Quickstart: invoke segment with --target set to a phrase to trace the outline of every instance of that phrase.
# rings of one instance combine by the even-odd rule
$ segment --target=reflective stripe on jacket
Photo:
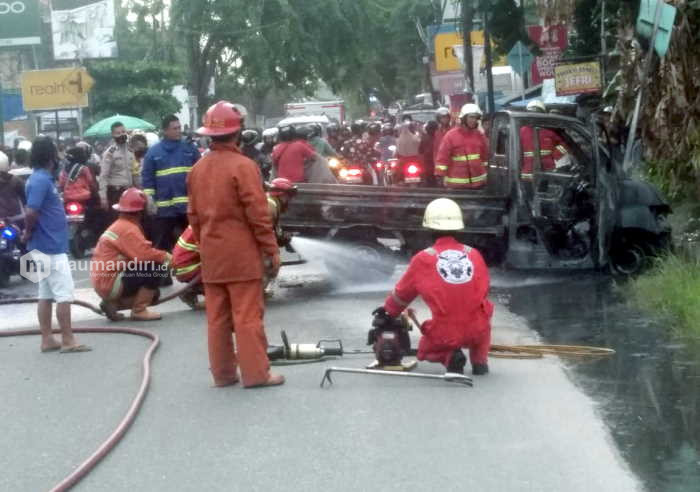
[[[478,129],[471,130],[459,125],[446,133],[441,142],[437,154],[435,165],[435,175],[444,177],[445,187],[456,188],[478,189],[485,186],[487,180],[488,146],[485,136]]]
[[[553,171],[555,168],[555,162],[568,153],[563,140],[557,133],[550,129],[544,128],[538,128],[539,140],[539,151],[541,167],[541,171]],[[520,128],[520,138],[523,157],[521,171],[521,179],[529,180],[533,179],[534,164],[536,149],[534,140],[536,135],[534,127],[524,126]]]
[[[157,216],[162,217],[169,217],[186,214],[188,201],[186,181],[191,168],[200,158],[199,152],[195,146],[183,141],[163,140],[151,148],[144,159],[141,177],[144,192],[153,197],[155,203],[158,209]]]
[[[192,228],[188,226],[179,238],[173,249],[173,265],[175,274],[178,281],[183,282],[188,282],[194,278],[201,270],[201,260],[199,252],[199,247],[194,235]]]
[[[152,262],[156,264],[170,264],[170,253],[152,247],[152,243],[145,238],[142,228],[136,219],[120,217],[103,233],[98,242],[90,262],[90,278],[93,286],[102,299],[117,299],[121,294],[121,273],[130,268],[138,268],[137,262]]]

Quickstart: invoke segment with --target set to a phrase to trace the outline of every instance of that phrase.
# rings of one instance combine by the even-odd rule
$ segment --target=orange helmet
[[[197,130],[197,134],[209,136],[221,136],[235,133],[241,130],[243,126],[244,118],[239,109],[231,103],[227,101],[219,101],[208,109],[203,118],[203,126]]]
[[[148,201],[143,191],[133,187],[124,191],[121,196],[118,204],[113,204],[113,209],[120,212],[136,212],[144,210]]]
[[[272,180],[270,184],[269,191],[270,196],[282,196],[286,194],[293,194],[297,191],[297,187],[288,179],[279,177]]]

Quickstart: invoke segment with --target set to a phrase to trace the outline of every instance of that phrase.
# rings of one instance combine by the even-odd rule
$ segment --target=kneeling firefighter
[[[489,290],[489,274],[487,266],[478,250],[460,243],[454,237],[455,232],[464,229],[462,213],[459,205],[450,199],[440,198],[431,202],[425,210],[423,226],[433,231],[434,245],[413,256],[407,270],[385,302],[384,306],[375,309],[373,327],[396,326],[396,319],[419,294],[431,310],[432,318],[421,325],[420,330],[422,334],[417,351],[417,359],[442,363],[450,373],[463,374],[466,361],[462,348],[469,348],[473,375],[483,375],[488,373],[488,354],[490,346],[493,306],[487,297]]]
[[[112,207],[119,212],[118,219],[102,234],[92,257],[90,265],[90,277],[94,288],[103,300],[100,306],[110,320],[117,321],[125,318],[118,311],[124,309],[131,309],[131,319],[139,321],[157,320],[161,318],[160,314],[150,311],[146,308],[153,304],[159,296],[158,286],[165,275],[169,275],[171,256],[168,252],[151,247],[152,243],[145,238],[141,223],[147,202],[144,192],[136,188],[129,188],[123,192],[118,203]]]
[[[201,273],[201,261],[198,243],[190,226],[183,233],[178,240],[173,250],[173,267],[177,280],[187,284]],[[277,242],[279,247],[289,246],[291,237],[280,228],[280,216],[287,208],[289,202],[298,189],[292,182],[285,178],[276,178],[269,184],[267,195],[268,209],[270,213]],[[204,294],[202,283],[198,283],[180,296],[181,300],[193,309],[203,309],[205,304],[198,302],[198,296]],[[265,284],[271,280],[266,278]]]

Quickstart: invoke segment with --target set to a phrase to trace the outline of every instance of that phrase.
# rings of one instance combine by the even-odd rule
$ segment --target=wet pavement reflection
[[[543,343],[604,346],[615,349],[618,353],[609,359],[590,361],[566,361],[572,379],[599,404],[599,409],[625,459],[650,491],[677,492],[700,491],[700,340],[680,337],[672,334],[668,324],[659,319],[652,319],[626,303],[622,292],[609,277],[592,275],[540,277],[495,273],[493,293],[516,314],[522,316],[542,338]]]

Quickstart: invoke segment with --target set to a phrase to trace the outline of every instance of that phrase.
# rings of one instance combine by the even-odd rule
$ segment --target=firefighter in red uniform
[[[422,334],[417,351],[417,359],[442,363],[448,372],[463,374],[466,358],[461,348],[469,348],[473,375],[483,375],[488,373],[488,355],[491,337],[491,318],[494,307],[487,297],[489,290],[489,271],[479,251],[458,242],[453,234],[464,227],[460,206],[450,199],[440,198],[431,202],[425,210],[423,226],[434,231],[435,244],[413,257],[407,270],[385,302],[384,306],[375,311],[375,316],[396,318],[419,294],[431,310],[432,319],[424,322],[420,328]]]
[[[561,159],[568,157],[568,151],[562,138],[553,130],[546,128],[539,128],[537,133],[539,134],[539,152],[541,167],[541,171],[554,171]],[[523,155],[521,174],[521,179],[532,182],[533,176],[536,147],[535,146],[535,129],[530,126],[524,126],[520,128],[520,138]],[[546,109],[543,101],[535,100],[528,103],[527,111],[545,113]]]
[[[487,181],[488,145],[485,137],[478,127],[482,112],[476,104],[467,103],[460,109],[460,125],[447,132],[441,141],[435,162],[435,175],[442,180],[445,187],[463,189],[480,189],[484,187]]]
[[[434,135],[433,161],[437,156],[438,151],[443,138],[452,128],[452,119],[448,107],[441,107],[436,110],[435,122],[436,121],[438,125]]]
[[[188,226],[178,240],[173,250],[172,262],[175,275],[179,282],[188,283],[201,274],[201,259],[198,245],[191,226]],[[280,223],[280,216],[287,208],[289,202],[298,189],[292,182],[285,178],[275,178],[270,184],[267,195],[268,210],[272,219],[274,232],[279,247],[286,247],[290,241],[290,236],[282,230]],[[206,305],[198,300],[198,296],[205,294],[201,281],[195,285],[191,286],[190,290],[181,295],[180,299],[194,310],[203,309]],[[266,278],[265,284],[271,280]]]

